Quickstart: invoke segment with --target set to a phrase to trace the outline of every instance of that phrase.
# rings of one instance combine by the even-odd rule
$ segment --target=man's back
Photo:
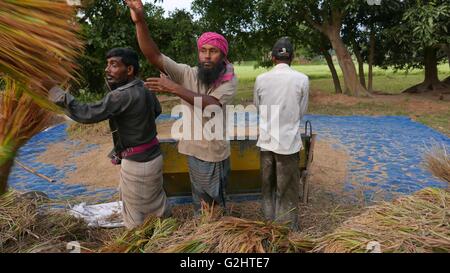
[[[257,144],[261,149],[272,151],[279,154],[292,154],[298,152],[301,148],[301,135],[300,122],[307,109],[309,90],[309,81],[307,76],[294,70],[289,65],[281,63],[275,66],[272,70],[257,77],[255,85],[254,100],[255,105],[260,106],[268,106],[269,116],[262,115],[260,121],[260,137]],[[279,125],[279,133],[278,138],[273,127],[277,125],[277,120]],[[271,111],[271,106],[279,106],[279,112]],[[271,127],[272,131],[268,131]]]

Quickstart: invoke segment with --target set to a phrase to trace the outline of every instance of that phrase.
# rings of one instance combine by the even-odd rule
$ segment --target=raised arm
[[[144,12],[144,8],[143,4],[141,0],[126,0],[126,3],[130,9],[132,19],[135,24],[136,28],[137,37],[140,49],[148,61],[158,69],[163,72],[165,72],[163,62],[163,58],[160,51],[158,47],[151,37],[150,32],[146,24],[145,19]]]

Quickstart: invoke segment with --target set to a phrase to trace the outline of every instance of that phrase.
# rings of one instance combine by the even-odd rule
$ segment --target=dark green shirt
[[[134,147],[148,143],[157,135],[155,119],[160,115],[161,111],[160,103],[154,93],[145,88],[141,80],[137,79],[108,93],[102,100],[92,103],[82,103],[77,100],[70,94],[58,87],[52,88],[49,92],[49,98],[59,106],[63,107],[67,115],[72,119],[78,122],[86,124],[97,123],[108,119],[113,137],[114,147],[117,153],[121,152],[127,148]],[[126,159],[138,162],[147,162],[162,154],[159,145],[152,149],[143,153],[127,157]]]

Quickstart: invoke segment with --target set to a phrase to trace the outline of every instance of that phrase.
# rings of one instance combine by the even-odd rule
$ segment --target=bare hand
[[[160,78],[147,78],[145,84],[144,82],[144,86],[152,91],[156,92],[167,93],[175,93],[176,91],[180,86],[168,78],[166,77],[162,77]]]
[[[131,17],[134,23],[137,23],[143,21],[144,17],[144,8],[143,4],[141,0],[125,0],[126,3],[130,9]]]

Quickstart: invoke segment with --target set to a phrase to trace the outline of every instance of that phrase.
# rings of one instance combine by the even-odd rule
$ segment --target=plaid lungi
[[[230,172],[230,160],[228,158],[220,162],[209,162],[201,160],[192,156],[188,156],[189,173],[191,182],[193,203],[196,214],[200,213],[201,205],[201,200],[211,205],[214,204],[218,204],[225,207],[225,190]]]
[[[122,212],[124,223],[127,228],[133,228],[143,223],[146,217],[152,214],[158,217],[164,217],[171,213],[166,194],[163,188],[163,174],[162,170],[163,164],[163,157],[161,155],[156,158],[148,162],[137,162],[124,159],[122,160],[120,176],[120,184],[119,186],[121,199],[123,203],[123,208]]]

